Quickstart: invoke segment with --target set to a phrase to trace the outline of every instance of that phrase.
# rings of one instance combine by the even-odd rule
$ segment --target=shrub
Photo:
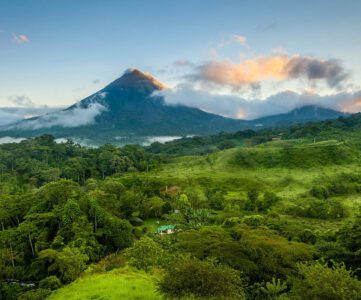
[[[284,293],[287,288],[287,284],[279,279],[272,278],[272,281],[270,282],[266,282],[264,287],[260,287],[262,288],[260,289],[265,299],[281,299],[278,297]]]
[[[253,188],[252,189],[248,191],[247,196],[247,200],[245,203],[245,209],[249,211],[257,211],[257,204],[259,196],[259,193],[257,189]]]
[[[163,256],[163,250],[155,241],[148,237],[143,237],[134,243],[132,247],[126,249],[125,254],[129,260],[129,264],[139,269],[144,269],[147,273],[151,267],[156,266],[161,264],[161,260]]]
[[[44,250],[39,253],[39,258],[50,265],[48,268],[48,271],[54,274],[58,274],[64,283],[68,283],[76,279],[86,267],[86,263],[89,258],[87,255],[81,253],[78,248],[65,247],[61,251],[57,251],[53,249],[48,249]]]
[[[250,215],[252,216],[247,216],[243,217],[242,222],[249,226],[256,227],[263,225],[265,222],[265,218],[261,215]]]
[[[308,199],[306,204],[302,208],[302,206],[293,205],[288,207],[285,211],[289,214],[298,216],[303,217],[319,219],[338,219],[346,217],[348,214],[348,212],[344,205],[339,201],[330,199],[323,200],[317,199]]]
[[[181,231],[177,233],[176,242],[173,249],[188,253],[200,259],[215,258],[220,262],[228,265],[240,271],[252,281],[270,281],[274,277],[281,278],[292,272],[295,266],[296,262],[310,260],[315,253],[315,249],[309,245],[301,243],[290,242],[285,238],[279,236],[272,230],[262,227],[253,228],[241,223],[229,229],[217,226],[204,226],[198,230]]]
[[[234,141],[230,140],[225,140],[227,141],[223,141],[217,145],[218,149],[223,150],[232,148],[236,147],[236,143]]]
[[[176,261],[167,270],[164,276],[158,283],[158,290],[167,297],[179,298],[183,297],[187,298],[200,297],[213,297],[217,299],[246,299],[241,285],[240,274],[235,270],[225,266],[220,266],[208,261],[203,261],[196,259],[183,258]]]
[[[208,200],[209,207],[216,210],[220,210],[224,209],[225,202],[224,193],[224,192],[218,189],[207,189],[206,192],[206,196]]]
[[[319,199],[327,199],[329,196],[329,192],[328,188],[324,186],[316,185],[311,188],[310,193],[311,195]]]
[[[308,229],[304,229],[298,236],[300,240],[301,241],[305,243],[315,244],[317,239],[317,237],[313,232],[312,230]]]
[[[32,290],[28,291],[24,293],[17,298],[19,300],[43,300],[47,298],[50,295],[51,291],[47,289],[46,289],[38,288],[40,289]]]
[[[50,276],[43,279],[39,282],[39,287],[43,289],[54,290],[55,290],[61,287],[61,281],[55,276]]]
[[[293,279],[293,287],[290,294],[291,299],[297,299],[320,300],[324,299],[341,300],[355,300],[360,299],[361,291],[361,282],[356,279],[351,271],[347,270],[343,264],[337,264],[331,267],[329,267],[325,264],[318,262],[313,264],[305,263],[298,264],[298,272],[300,277]]]
[[[275,193],[271,192],[265,192],[263,198],[263,211],[266,211],[270,209],[273,205],[279,201],[279,198]]]
[[[241,223],[242,221],[242,219],[238,217],[232,217],[225,219],[225,220],[223,224],[223,226],[228,228],[230,227],[234,227],[236,225]]]

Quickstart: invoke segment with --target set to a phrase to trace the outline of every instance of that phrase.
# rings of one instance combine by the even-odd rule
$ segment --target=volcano
[[[10,135],[34,136],[45,133],[53,134],[57,137],[71,136],[75,134],[84,137],[108,136],[131,135],[147,136],[156,135],[174,135],[207,134],[223,131],[234,131],[245,128],[248,121],[236,120],[205,112],[199,109],[181,105],[167,105],[163,98],[155,93],[164,89],[165,85],[149,74],[141,72],[137,69],[128,69],[123,75],[99,91],[63,110],[49,114],[24,120],[9,126],[4,130]]]
[[[159,92],[166,86],[149,74],[136,69],[128,69],[123,75],[99,91],[63,110],[20,121],[0,129],[0,136],[29,137],[47,133],[59,137],[80,137],[94,140],[111,141],[116,137],[177,136],[215,134],[222,131],[229,132],[246,129],[258,129],[268,127],[276,127],[312,121],[317,121],[336,118],[347,114],[316,106],[309,106],[298,108],[286,114],[275,115],[249,121],[228,118],[203,111],[197,108],[181,105],[173,105],[167,104]]]

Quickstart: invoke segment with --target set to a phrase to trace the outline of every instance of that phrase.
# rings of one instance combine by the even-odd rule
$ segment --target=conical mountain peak
[[[154,91],[163,89],[167,86],[155,78],[155,77],[148,73],[143,72],[138,69],[134,68],[129,68],[124,72],[122,76],[111,83],[105,89],[114,88],[128,89],[142,91],[147,93],[151,93]]]

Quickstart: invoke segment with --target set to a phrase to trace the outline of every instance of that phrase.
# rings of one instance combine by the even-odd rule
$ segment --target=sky
[[[120,76],[128,67],[134,67],[154,75],[170,88],[162,92],[168,103],[180,103],[199,107],[207,111],[238,118],[251,118],[285,111],[304,104],[314,103],[341,110],[355,112],[361,109],[360,83],[361,79],[361,0],[315,0],[311,1],[281,0],[248,1],[214,0],[127,0],[120,1],[72,0],[0,0],[0,107],[18,107],[11,110],[0,110],[0,119],[32,115],[37,109],[42,112],[69,105],[97,91]]]

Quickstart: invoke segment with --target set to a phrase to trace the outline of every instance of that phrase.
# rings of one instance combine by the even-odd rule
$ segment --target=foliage
[[[152,266],[160,266],[163,264],[165,255],[163,249],[152,239],[148,237],[144,236],[139,240],[134,243],[131,247],[126,250],[125,254],[128,260],[129,260],[129,264],[139,269],[142,269],[148,272]]]
[[[195,259],[184,258],[175,261],[167,270],[165,274],[158,284],[159,291],[167,296],[176,298],[187,297],[213,297],[219,299],[245,299],[245,295],[242,288],[242,284],[240,274],[228,267],[220,265],[216,265],[209,261],[202,261]]]
[[[318,262],[311,264],[306,263],[298,265],[299,278],[294,278],[293,285],[290,295],[292,299],[302,299],[319,300],[324,299],[347,300],[353,300],[360,299],[361,291],[361,282],[354,277],[351,271],[347,270],[343,264],[333,266],[329,267],[325,264]]]
[[[270,282],[266,282],[265,287],[261,287],[261,291],[262,291],[266,299],[277,299],[287,288],[287,284],[279,279],[272,278],[272,281]]]
[[[44,250],[39,253],[39,259],[43,260],[46,263],[50,264],[48,271],[57,275],[59,275],[63,282],[68,283],[76,279],[86,267],[86,263],[89,259],[87,255],[83,254],[76,248],[64,247],[62,251],[58,251],[50,249]]]
[[[53,276],[49,276],[43,279],[39,282],[39,288],[47,289],[51,290],[55,290],[61,287],[61,283],[59,279],[55,276],[51,275]]]
[[[127,146],[120,148],[108,144],[94,149],[82,147],[71,142],[56,144],[52,136],[43,136],[16,144],[0,144],[0,297],[7,299],[40,299],[55,289],[51,297],[70,298],[75,289],[80,297],[96,299],[100,297],[147,298],[161,298],[155,291],[154,277],[165,278],[178,290],[185,283],[185,297],[208,297],[208,292],[215,298],[243,297],[245,290],[249,299],[285,299],[302,295],[307,286],[312,299],[322,292],[321,282],[341,282],[341,287],[349,284],[357,291],[357,280],[352,276],[360,276],[360,216],[357,212],[361,189],[359,128],[355,132],[349,133],[340,128],[349,128],[356,125],[342,120],[335,123],[349,140],[341,143],[337,135],[334,141],[312,140],[317,133],[325,139],[332,135],[325,124],[296,126],[280,129],[220,134],[215,136],[188,138],[162,145],[155,144],[149,147]],[[301,267],[297,267],[300,262],[311,268],[313,260],[322,257],[330,267],[332,261],[345,264],[327,268],[322,264],[320,279],[314,278]],[[162,235],[155,234],[157,227],[170,224],[177,226],[174,233]],[[199,282],[190,276],[192,271],[205,277],[203,288],[196,289]],[[177,269],[177,283],[170,276],[172,268]],[[338,297],[340,291],[335,288],[332,297]],[[198,155],[180,157],[181,152]],[[223,286],[218,285],[227,279],[228,283]],[[96,291],[96,287],[103,289],[101,294]],[[350,268],[356,271],[346,274]],[[67,284],[58,290],[60,284]]]

